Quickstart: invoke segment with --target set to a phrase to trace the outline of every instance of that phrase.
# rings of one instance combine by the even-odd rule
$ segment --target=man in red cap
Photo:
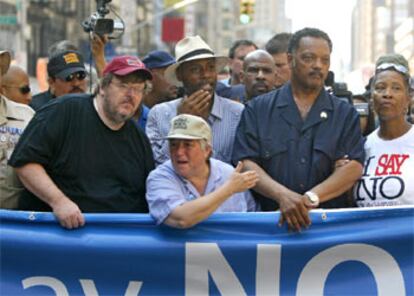
[[[19,210],[52,211],[62,226],[69,229],[83,226],[85,222],[82,212],[148,212],[148,207],[145,198],[145,179],[154,166],[152,152],[148,140],[143,131],[137,129],[129,119],[133,116],[148,88],[147,83],[153,77],[138,58],[130,56],[121,56],[113,59],[104,70],[96,95],[75,94],[66,96],[54,101],[38,111],[17,146],[9,162],[14,168],[27,189],[22,195],[19,201]]]

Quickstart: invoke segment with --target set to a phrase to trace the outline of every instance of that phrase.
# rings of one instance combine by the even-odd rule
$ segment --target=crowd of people
[[[278,33],[261,49],[251,40],[237,40],[230,49],[228,56],[218,56],[200,36],[187,36],[175,45],[175,57],[164,51],[154,50],[141,59],[135,56],[118,56],[106,63],[104,55],[105,37],[93,35],[92,47],[97,73],[88,73],[82,55],[74,45],[67,41],[59,41],[50,48],[47,68],[49,89],[32,97],[27,73],[17,66],[10,66],[10,52],[0,50],[0,208],[34,211],[51,211],[62,226],[71,230],[85,225],[84,213],[108,212],[127,213],[150,213],[157,223],[179,228],[189,228],[217,212],[281,211],[279,223],[296,232],[311,225],[309,210],[316,208],[333,208],[414,205],[414,132],[410,110],[414,93],[407,60],[399,54],[384,55],[377,60],[374,74],[364,94],[354,97],[354,103],[369,106],[359,113],[351,103],[338,99],[325,87],[333,45],[327,33],[315,28],[305,28],[294,33]],[[93,91],[87,92],[88,82],[94,74],[100,78]],[[230,74],[223,78],[226,68]]]

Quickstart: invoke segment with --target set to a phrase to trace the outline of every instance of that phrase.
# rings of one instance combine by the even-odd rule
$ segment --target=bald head
[[[244,70],[248,69],[247,68],[246,62],[247,63],[258,61],[270,62],[274,60],[273,59],[271,55],[266,51],[261,49],[257,49],[257,50],[251,52],[246,55],[244,61]]]
[[[19,67],[12,65],[8,70],[2,78],[1,87],[1,93],[5,96],[11,100],[19,103],[28,104],[31,100],[31,94],[29,86],[30,86],[29,81],[29,77],[25,71]]]
[[[247,98],[249,100],[254,97],[268,92],[274,88],[276,76],[275,75],[275,66],[274,61],[272,57],[268,52],[264,50],[258,49],[247,54],[244,60],[243,70],[241,74],[242,79],[242,83],[245,85]]]

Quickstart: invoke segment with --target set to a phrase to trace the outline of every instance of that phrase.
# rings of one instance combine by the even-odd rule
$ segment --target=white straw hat
[[[216,71],[218,72],[222,69],[228,64],[229,60],[226,56],[215,56],[213,51],[199,35],[195,36],[187,37],[179,41],[176,45],[175,50],[175,54],[177,63],[169,66],[166,70],[164,75],[167,81],[172,84],[178,86],[183,86],[182,82],[178,80],[176,74],[176,70],[182,63],[194,60],[210,58],[214,58],[216,61]]]

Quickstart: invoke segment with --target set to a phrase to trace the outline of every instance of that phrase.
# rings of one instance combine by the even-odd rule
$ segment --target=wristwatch
[[[307,191],[304,195],[308,198],[309,201],[312,206],[313,207],[317,207],[319,204],[319,196],[315,193],[311,191]]]

